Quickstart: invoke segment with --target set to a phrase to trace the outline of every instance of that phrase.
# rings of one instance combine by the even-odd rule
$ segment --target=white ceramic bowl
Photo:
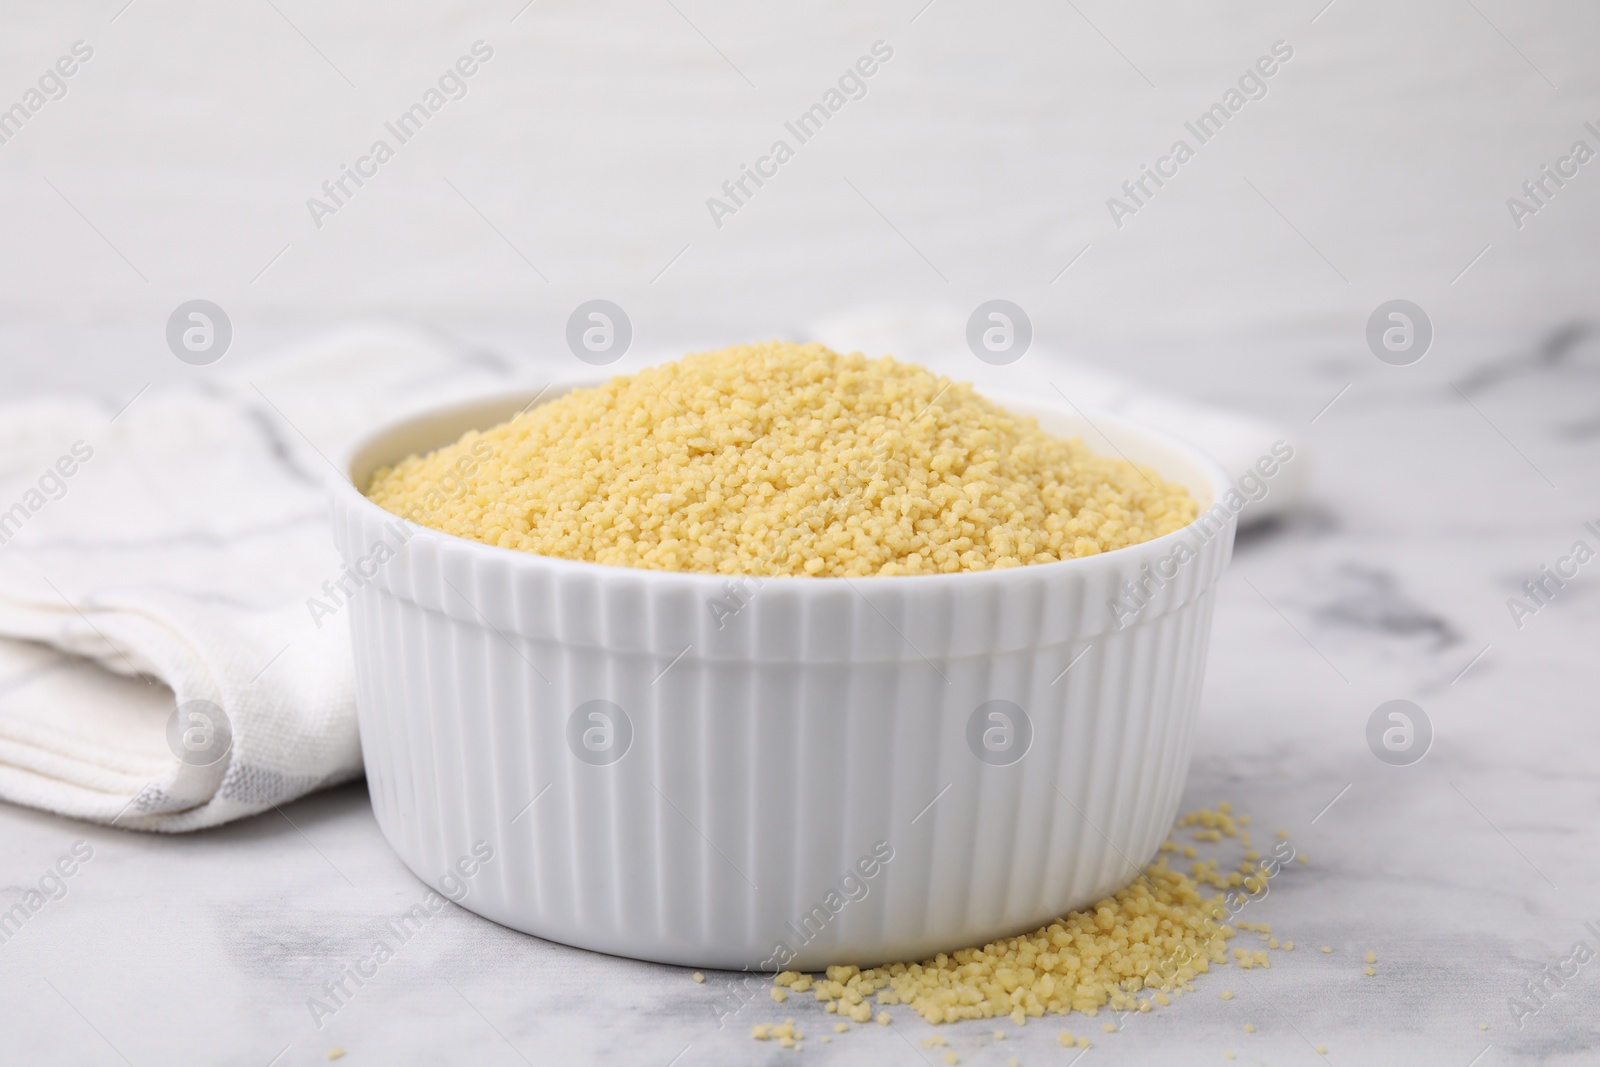
[[[376,430],[353,449],[331,502],[338,549],[368,583],[351,605],[361,737],[369,787],[380,828],[408,866],[431,885],[467,857],[464,906],[503,925],[578,947],[685,966],[763,969],[909,960],[1023,931],[1116,890],[1153,857],[1175,814],[1189,761],[1213,607],[1213,587],[1230,556],[1235,523],[1224,507],[1209,540],[1192,528],[1101,556],[991,572],[853,579],[789,577],[753,582],[568,561],[486,546],[397,519],[360,495],[376,468],[503,420],[530,402],[526,393],[457,406]],[[1113,417],[1030,400],[995,397],[1053,432],[1117,451],[1188,487],[1205,510],[1227,490],[1225,475],[1193,449]],[[1109,606],[1140,584],[1151,593],[1134,616]]]

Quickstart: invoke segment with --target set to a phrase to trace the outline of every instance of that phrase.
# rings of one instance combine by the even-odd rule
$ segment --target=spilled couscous
[[[384,509],[441,531],[483,543],[566,559],[659,570],[766,576],[913,575],[1016,567],[1102,553],[1171,533],[1195,519],[1197,504],[1185,489],[1121,458],[1100,456],[1078,440],[1057,438],[963,385],[907,362],[836,353],[821,345],[771,342],[702,353],[568,394],[426,455],[413,456],[375,473],[366,495]]]
[[[1214,858],[1191,863],[1186,872],[1170,867],[1167,856],[1181,851],[1171,836],[1141,875],[1116,893],[1031,932],[915,962],[867,968],[835,965],[818,977],[792,970],[776,974],[772,987],[812,993],[828,1012],[858,1020],[870,1018],[874,1006],[905,1005],[931,1024],[1008,1017],[1016,1026],[1046,1015],[1146,1012],[1171,1005],[1174,997],[1195,990],[1195,978],[1230,963],[1246,969],[1272,966],[1267,951],[1235,948],[1230,955],[1227,943],[1243,931],[1271,940],[1270,947],[1289,951],[1293,942],[1277,943],[1270,925],[1238,918],[1241,909],[1266,894],[1267,885],[1297,852],[1285,840],[1270,856],[1229,872]],[[1181,815],[1174,829],[1198,825],[1246,845],[1250,836],[1227,802]],[[1088,1040],[1063,1030],[1058,1038],[1064,1047],[1088,1048]],[[1111,1021],[1102,1025],[1108,1034],[1120,1028]],[[1220,999],[1233,1000],[1232,990],[1222,990]]]

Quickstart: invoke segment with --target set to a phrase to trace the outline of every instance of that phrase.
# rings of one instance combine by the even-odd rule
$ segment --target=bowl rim
[[[1211,502],[1187,525],[1150,540],[1089,556],[1006,568],[910,575],[823,576],[730,574],[695,571],[672,571],[568,559],[486,544],[427,526],[382,508],[355,487],[351,464],[382,440],[420,422],[446,419],[502,402],[511,405],[531,398],[545,404],[574,390],[603,384],[607,378],[557,379],[538,389],[525,384],[487,391],[440,404],[413,408],[372,426],[351,439],[338,456],[329,475],[331,500],[352,505],[378,525],[403,524],[405,545],[420,536],[448,550],[480,554],[520,573],[538,571],[594,576],[603,580],[642,580],[720,592],[729,581],[759,581],[763,587],[822,590],[863,583],[879,589],[889,587],[928,593],[951,584],[972,584],[979,579],[1001,583],[1026,584],[1077,573],[1083,575],[1107,567],[1138,569],[1142,556],[1152,562],[1166,556],[1235,486],[1220,464],[1199,447],[1146,424],[1102,409],[973,385],[978,394],[1004,406],[1051,409],[1082,420],[1109,442],[1104,425],[1143,437],[1194,469],[1209,483]],[[1234,528],[1238,513],[1224,508],[1224,527],[1205,543]]]

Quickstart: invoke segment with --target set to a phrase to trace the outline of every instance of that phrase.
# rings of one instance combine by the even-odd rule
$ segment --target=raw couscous
[[[853,966],[830,966],[821,977],[788,970],[775,976],[773,987],[812,992],[828,1012],[864,1020],[877,1005],[907,1005],[930,1024],[1007,1017],[1016,1025],[1049,1014],[1149,1011],[1195,989],[1195,978],[1232,961],[1244,969],[1272,966],[1266,951],[1235,948],[1230,959],[1227,943],[1241,931],[1271,937],[1272,926],[1235,917],[1238,910],[1261,895],[1295,851],[1286,842],[1267,859],[1245,864],[1243,870],[1225,871],[1214,858],[1192,863],[1186,873],[1168,866],[1167,856],[1180,850],[1170,836],[1143,874],[1113,895],[1026,934],[952,952],[917,963],[900,963],[864,969]],[[1180,816],[1174,829],[1198,824],[1248,845],[1244,816],[1235,818],[1228,802]],[[1058,1037],[1062,1046],[1088,1048],[1088,1040],[1064,1030]],[[1102,1026],[1109,1033],[1119,1028],[1109,1021]],[[1220,999],[1232,1000],[1232,992],[1224,989]],[[1223,892],[1208,896],[1206,886]]]
[[[492,545],[567,559],[662,570],[747,575],[908,575],[1015,567],[1090,555],[1148,541],[1191,523],[1198,510],[1188,491],[1120,458],[1099,456],[1078,439],[1059,439],[961,384],[906,362],[838,354],[819,344],[769,342],[702,353],[568,394],[426,455],[410,457],[375,473],[366,495],[383,508],[429,527]]]

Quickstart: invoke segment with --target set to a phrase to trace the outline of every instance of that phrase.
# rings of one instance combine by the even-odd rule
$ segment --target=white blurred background
[[[350,317],[404,318],[528,359],[561,354],[565,316],[581,301],[605,296],[631,313],[639,352],[767,337],[811,337],[862,309],[961,322],[980,301],[1004,296],[1030,311],[1037,345],[1217,394],[1208,358],[1243,344],[1253,355],[1227,365],[1230,393],[1281,364],[1362,352],[1362,324],[1377,303],[1403,296],[1433,316],[1439,352],[1536,335],[1594,311],[1600,162],[1584,167],[1540,214],[1515,227],[1505,201],[1600,123],[1600,7],[1571,0],[1159,4],[1097,1],[972,4],[959,0],[761,5],[655,0],[626,3],[340,3],[264,0],[212,5],[102,0],[41,6],[9,4],[0,41],[0,108],[15,102],[79,39],[95,54],[0,150],[0,386],[12,394],[73,387],[124,398],[143,383],[195,375],[165,350],[164,321],[181,301],[209,298],[232,316],[235,362]],[[717,229],[704,203],[880,39],[895,56],[739,214]],[[1176,139],[1278,40],[1295,53],[1252,101],[1120,230],[1105,202]],[[305,201],[358,156],[479,39],[494,58],[334,216],[315,227]]]

